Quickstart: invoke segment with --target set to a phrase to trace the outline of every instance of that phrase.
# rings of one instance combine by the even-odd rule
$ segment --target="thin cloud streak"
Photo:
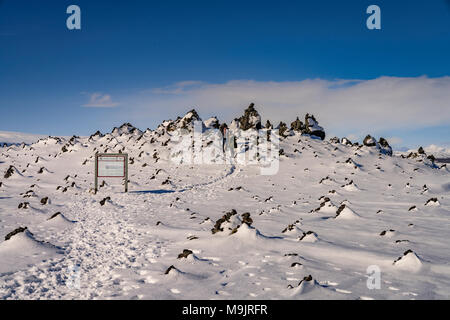
[[[118,103],[112,101],[112,97],[108,94],[104,94],[97,92],[95,93],[90,94],[89,102],[88,103],[83,105],[83,107],[91,107],[108,108],[115,107],[119,105]]]

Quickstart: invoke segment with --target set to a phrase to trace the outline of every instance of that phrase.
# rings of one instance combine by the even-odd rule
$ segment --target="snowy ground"
[[[152,143],[141,144],[137,134],[117,134],[113,137],[78,138],[68,145],[66,140],[46,139],[30,146],[15,146],[0,149],[0,299],[446,299],[450,298],[450,175],[447,168],[434,168],[424,162],[380,155],[377,150],[334,144],[298,135],[286,138],[281,145],[288,157],[282,155],[279,174],[263,177],[255,166],[208,165],[194,166],[176,164],[152,158],[156,149],[161,155],[163,136]],[[93,185],[93,153],[107,146],[111,151],[124,150],[135,160],[130,166],[130,192],[125,194],[118,181],[108,180],[96,195],[89,192]],[[366,269],[375,264],[381,269],[381,289],[368,290]],[[212,233],[215,222],[232,209],[237,210],[221,232]],[[3,242],[6,235],[20,226],[29,229]],[[250,212],[251,227],[242,222],[242,213]],[[10,178],[3,177],[10,165],[16,167]],[[193,251],[185,258],[177,258],[186,249]],[[299,282],[310,274],[313,280]],[[47,204],[40,203],[43,197],[49,197]],[[109,196],[110,200],[101,205],[100,201]],[[151,133],[145,133],[145,142],[150,139]],[[239,225],[237,232],[230,234],[232,229]],[[57,211],[62,214],[49,220]],[[17,208],[24,201],[26,208]],[[403,256],[408,249],[414,251]],[[67,152],[60,151],[66,145]],[[438,198],[426,204],[430,198]],[[331,200],[324,203],[323,197]]]

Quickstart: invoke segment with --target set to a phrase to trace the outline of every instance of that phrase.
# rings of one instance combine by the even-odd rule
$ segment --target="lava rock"
[[[250,129],[254,129],[258,130],[261,129],[261,118],[259,114],[254,107],[254,103],[251,103],[248,108],[244,111],[244,115],[243,116],[239,118],[239,127],[243,130],[245,131]]]
[[[109,196],[105,198],[100,201],[100,205],[103,206],[105,205],[107,201],[111,201],[111,199]]]
[[[322,140],[324,140],[326,136],[325,131],[322,127],[320,127],[318,122],[314,116],[306,113],[305,118],[305,124],[304,133],[309,134],[309,135],[318,137]]]
[[[183,252],[178,255],[178,259],[186,258],[190,255],[193,254],[193,251],[192,251],[188,249],[184,249]]]
[[[18,228],[13,231],[9,233],[5,236],[5,241],[7,241],[11,239],[14,235],[24,232],[27,230],[27,227],[20,227]]]
[[[377,144],[376,139],[371,136],[372,135],[368,135],[364,138],[363,143],[364,145],[370,147],[375,147]]]

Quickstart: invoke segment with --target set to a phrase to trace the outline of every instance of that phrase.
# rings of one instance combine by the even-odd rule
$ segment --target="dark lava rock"
[[[4,178],[7,179],[11,177],[14,173],[16,169],[15,167],[11,165],[7,170],[4,175]]]
[[[288,135],[288,129],[286,123],[282,122],[280,122],[278,126],[279,134],[280,137],[286,138]]]
[[[18,209],[27,209],[29,206],[29,202],[23,202],[25,203],[20,203],[18,207]]]
[[[103,206],[106,204],[106,201],[111,201],[111,199],[109,196],[100,201],[100,205]]]
[[[404,252],[403,256],[398,258],[394,261],[394,264],[402,259],[402,258],[410,253],[411,253],[415,254],[414,253],[412,250],[408,249],[408,250]]]
[[[226,213],[226,214],[216,221],[216,222],[213,229],[211,229],[212,233],[213,234],[224,231],[222,227],[222,224],[226,222],[230,222],[230,218],[238,213],[237,212],[235,209],[230,210],[232,211]]]
[[[246,223],[249,226],[251,226],[253,222],[252,218],[250,217],[250,213],[246,212],[241,215],[242,219],[242,223]]]
[[[5,241],[7,241],[11,239],[14,235],[24,232],[27,230],[27,227],[20,227],[18,228],[13,231],[9,233],[5,236]]]
[[[301,238],[298,240],[301,241],[308,235],[313,234],[315,233],[313,231],[309,231],[305,233],[304,232]]]
[[[371,135],[367,135],[363,141],[363,144],[366,146],[371,147],[375,147],[377,143],[375,139]]]
[[[254,129],[258,130],[261,129],[261,118],[259,114],[254,107],[254,103],[251,103],[248,108],[244,111],[244,115],[243,116],[239,118],[239,127],[243,130]]]
[[[381,232],[380,235],[381,236],[385,236],[387,232],[386,230],[385,230]],[[390,228],[389,232],[395,232],[395,230],[391,229]]]
[[[393,153],[392,148],[389,144],[387,140],[382,137],[381,136],[378,143],[380,146],[381,152],[387,155],[392,156]]]
[[[58,212],[54,214],[47,220],[51,220],[55,218],[60,215],[62,215],[61,212]]]
[[[178,255],[178,259],[186,258],[190,255],[194,253],[192,251],[188,249],[184,249],[183,252]]]
[[[309,282],[314,281],[313,277],[310,275],[305,277],[304,276],[303,280],[300,281],[298,285],[299,286],[304,282]]]
[[[287,226],[282,232],[283,233],[287,233],[285,232],[290,231],[294,230],[295,227],[294,224],[291,224]]]
[[[334,137],[330,139],[330,142],[335,144],[340,143],[340,139],[338,137]]]
[[[433,203],[437,203],[438,201],[438,199],[436,198],[431,198],[424,204],[427,205],[433,202]]]
[[[322,140],[324,140],[326,136],[324,129],[320,127],[318,122],[314,116],[306,113],[305,118],[305,126],[304,133],[314,136],[318,137]]]
[[[169,274],[171,270],[177,270],[178,272],[178,270],[175,266],[171,265],[165,272],[164,274],[167,275]]]
[[[350,146],[354,145],[352,143],[348,138],[344,137],[344,139],[343,137],[341,143],[345,145],[350,145]]]
[[[297,117],[295,121],[291,123],[291,130],[298,132],[302,132],[305,128],[302,122],[303,121],[300,121],[298,117]]]
[[[345,203],[344,205],[343,203],[338,209],[336,213],[336,214],[335,218],[339,216],[341,213],[346,207]]]
[[[48,197],[43,197],[45,198],[42,198],[40,202],[41,202],[42,205],[46,205],[48,203],[49,199]]]

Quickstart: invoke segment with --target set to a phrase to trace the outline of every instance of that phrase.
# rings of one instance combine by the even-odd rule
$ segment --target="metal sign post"
[[[128,192],[128,154],[122,153],[113,154],[111,153],[96,153],[95,156],[95,192],[99,191],[98,190],[98,178],[121,178],[125,179],[124,183],[125,187],[125,192]]]

